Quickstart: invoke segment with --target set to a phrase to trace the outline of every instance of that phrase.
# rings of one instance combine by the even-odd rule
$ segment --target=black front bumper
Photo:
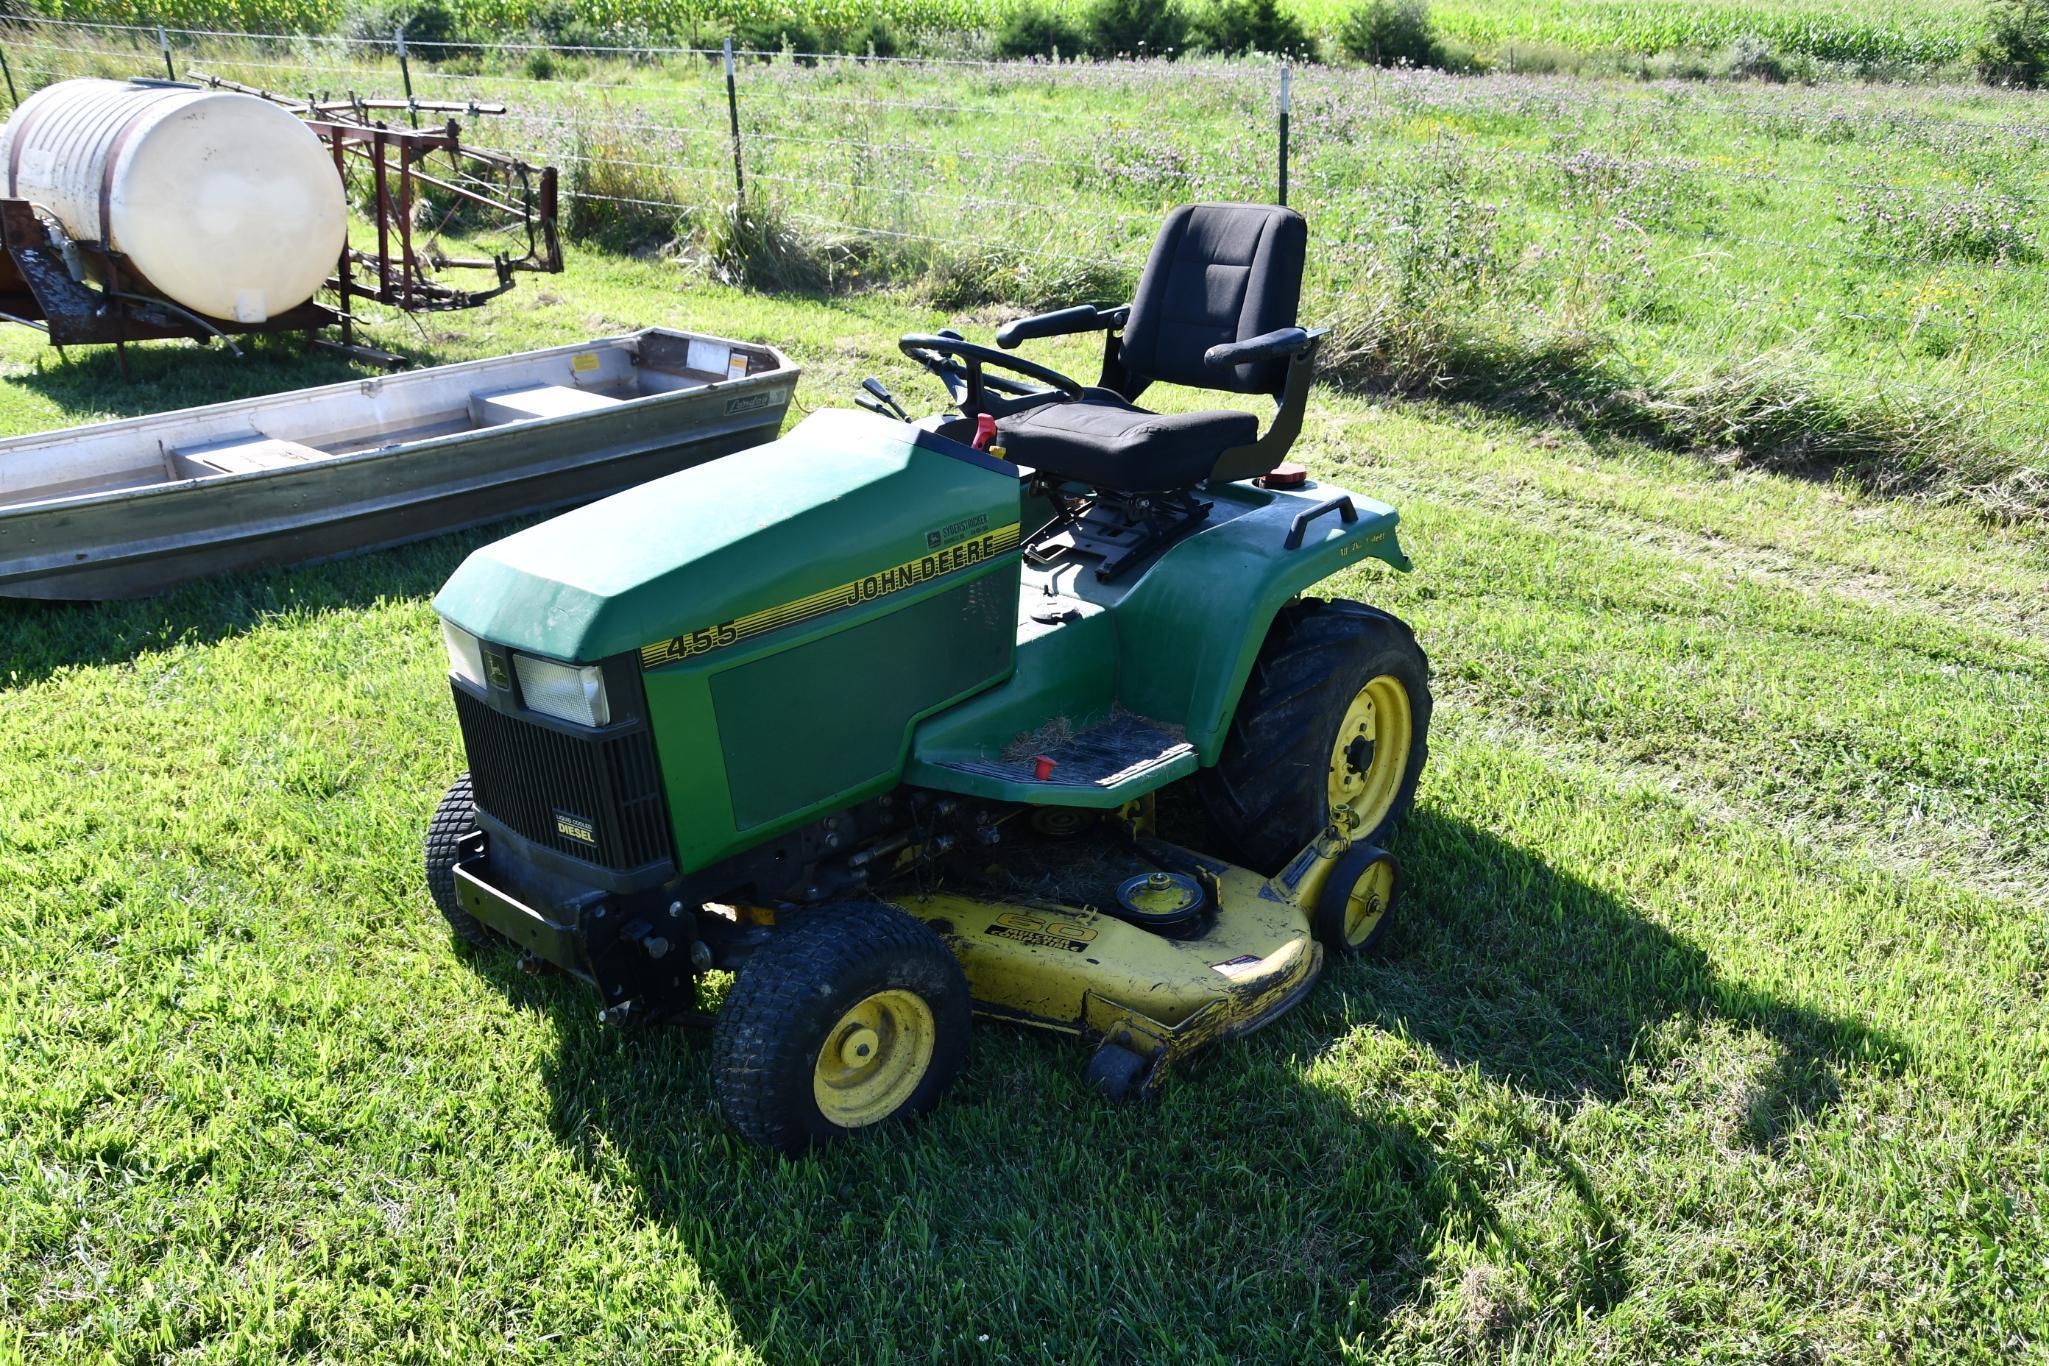
[[[673,898],[671,888],[657,887],[624,896],[588,886],[565,895],[528,893],[526,886],[551,886],[560,893],[561,884],[535,880],[535,868],[504,856],[509,842],[480,830],[463,841],[453,877],[460,908],[533,958],[566,970],[596,987],[608,1010],[658,1016],[690,1008],[694,1000],[693,979],[707,951],[700,940],[701,915]]]
[[[480,835],[465,844],[463,858],[454,869],[457,902],[465,912],[527,953],[590,980],[592,976],[580,923],[583,913],[592,907],[569,906],[550,910],[538,909],[491,881],[486,841]]]

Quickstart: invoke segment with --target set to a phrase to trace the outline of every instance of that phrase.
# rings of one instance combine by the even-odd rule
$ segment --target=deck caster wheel
[[[1370,953],[1383,944],[1387,929],[1392,920],[1398,884],[1396,862],[1388,852],[1372,845],[1355,845],[1340,857],[1330,873],[1312,914],[1312,930],[1317,940],[1331,953],[1349,956]]]
[[[745,961],[717,1018],[712,1048],[716,1090],[729,1122],[750,1142],[792,1156],[815,1144],[926,1111],[950,1085],[964,1060],[972,1002],[961,966],[939,936],[911,915],[881,903],[857,902],[809,909]]]
[[[471,776],[465,772],[446,792],[430,821],[424,844],[425,879],[433,902],[458,940],[474,949],[502,948],[509,942],[465,911],[457,901],[454,872],[461,840],[477,829]]]
[[[1154,1068],[1155,1061],[1119,1044],[1105,1043],[1092,1056],[1086,1072],[1088,1083],[1104,1098],[1114,1103],[1136,1101],[1144,1096]]]

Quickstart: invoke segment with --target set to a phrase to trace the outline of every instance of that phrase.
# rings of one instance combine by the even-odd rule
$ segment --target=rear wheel
[[[1217,766],[1203,773],[1201,787],[1208,809],[1243,864],[1273,874],[1327,827],[1337,825],[1353,842],[1384,846],[1411,804],[1427,754],[1427,732],[1432,709],[1427,660],[1408,627],[1397,618],[1354,601],[1304,599],[1278,614],[1246,685]]]
[[[924,1111],[947,1089],[963,1062],[971,1011],[969,991],[961,967],[938,935],[907,913],[879,903],[861,902],[812,910],[745,961],[717,1020],[713,1054],[716,1088],[728,1120],[749,1141],[786,1154],[799,1153],[815,1143]]]
[[[456,897],[455,869],[460,841],[477,829],[471,778],[466,772],[446,792],[431,819],[424,843],[425,879],[433,901],[458,940],[478,949],[503,946],[507,941],[463,910]]]

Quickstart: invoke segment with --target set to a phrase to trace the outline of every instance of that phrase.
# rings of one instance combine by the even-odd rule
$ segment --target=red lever
[[[976,430],[972,443],[973,449],[985,452],[989,450],[997,433],[997,425],[995,419],[987,413],[977,414],[976,423]]]

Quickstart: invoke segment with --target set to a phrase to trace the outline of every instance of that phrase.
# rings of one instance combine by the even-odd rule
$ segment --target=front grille
[[[634,870],[670,857],[669,833],[651,736],[644,724],[627,733],[608,737],[570,735],[496,710],[458,686],[453,689],[478,808],[523,837],[551,849],[619,871]]]

